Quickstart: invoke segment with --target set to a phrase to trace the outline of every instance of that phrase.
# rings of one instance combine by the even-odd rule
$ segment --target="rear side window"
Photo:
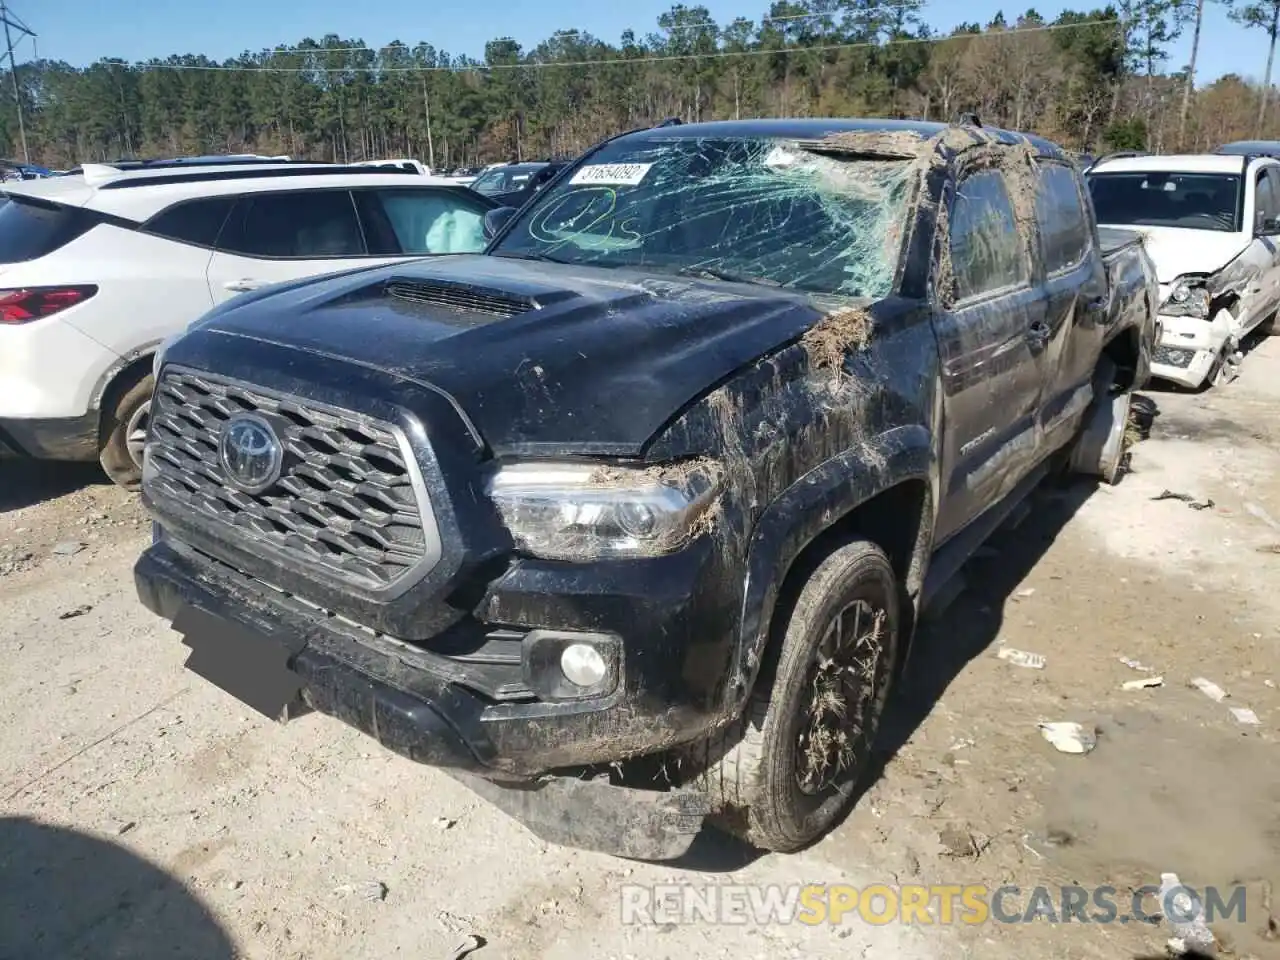
[[[350,193],[345,190],[305,190],[289,193],[262,195],[249,194],[241,197],[218,242],[218,250],[249,256],[284,259],[318,259],[363,256],[366,252],[363,236]]]
[[[1051,163],[1039,164],[1040,174],[1036,198],[1036,216],[1039,226],[1045,270],[1051,273],[1077,265],[1084,257],[1089,245],[1089,230],[1074,172],[1065,166]]]
[[[458,191],[419,189],[376,189],[357,191],[355,195],[368,239],[370,253],[377,255],[427,255],[480,252],[484,247],[483,218],[486,207]]]
[[[234,198],[219,197],[184,202],[174,205],[156,215],[144,225],[143,230],[152,234],[183,242],[209,247],[213,247],[234,203]]]
[[[1029,278],[1029,270],[1011,201],[1003,177],[998,171],[988,170],[975,173],[960,183],[950,217],[950,255],[957,301],[1027,282]]]
[[[10,195],[9,201],[0,205],[0,263],[7,264],[30,261],[47,255],[78,238],[101,221],[93,213],[81,209]]]

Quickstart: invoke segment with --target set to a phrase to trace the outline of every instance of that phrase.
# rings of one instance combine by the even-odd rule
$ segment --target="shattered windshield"
[[[1087,178],[1098,222],[1112,225],[1159,226],[1235,232],[1240,229],[1238,213],[1238,193],[1241,179],[1238,175],[1195,173],[1150,172],[1096,174]]]
[[[656,137],[638,142],[632,138],[605,146],[540,200],[512,228],[491,253],[603,267],[639,267],[668,272],[760,283],[819,293],[880,299],[891,291],[904,223],[909,163],[811,152],[788,140]]]

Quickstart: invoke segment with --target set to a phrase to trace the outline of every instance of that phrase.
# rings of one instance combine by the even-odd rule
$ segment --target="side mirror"
[[[492,240],[516,213],[517,209],[513,207],[505,206],[492,209],[486,213],[483,220],[483,233],[486,240]]]

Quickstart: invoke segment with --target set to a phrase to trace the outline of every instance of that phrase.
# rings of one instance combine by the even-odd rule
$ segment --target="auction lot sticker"
[[[630,164],[601,164],[585,166],[576,171],[571,180],[571,184],[583,184],[632,186],[639,185],[654,164],[648,163],[632,163]]]

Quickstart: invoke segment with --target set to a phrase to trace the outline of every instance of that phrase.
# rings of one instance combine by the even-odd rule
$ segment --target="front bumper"
[[[1196,388],[1204,383],[1217,359],[1226,345],[1230,332],[1225,323],[1192,317],[1170,317],[1161,315],[1160,320],[1162,328],[1151,366],[1151,376],[1191,388]]]
[[[290,650],[289,668],[300,678],[304,704],[352,725],[402,756],[448,771],[548,840],[645,859],[668,859],[683,853],[706,813],[699,794],[626,789],[601,781],[547,774],[653,752],[694,736],[705,727],[707,716],[691,709],[672,708],[655,697],[638,697],[625,688],[599,701],[514,703],[496,702],[470,689],[454,662],[429,651],[370,633],[263,585],[176,542],[159,539],[134,565],[138,597],[151,611],[172,622],[188,606],[243,627]],[[592,810],[597,816],[568,816]]]
[[[30,419],[0,418],[0,457],[28,457],[37,459],[69,461],[92,461],[98,457],[98,415],[95,410],[78,417]]]

